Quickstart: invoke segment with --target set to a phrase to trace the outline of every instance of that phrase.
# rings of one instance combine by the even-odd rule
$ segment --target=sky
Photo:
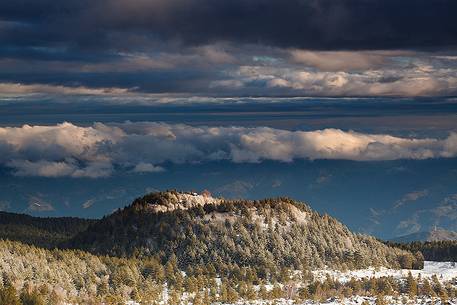
[[[456,3],[452,0],[288,0],[221,0],[104,0],[100,1],[78,0],[53,1],[47,0],[4,1],[0,5],[0,90],[3,95],[52,94],[84,94],[126,96],[149,94],[176,94],[212,96],[453,96],[457,91],[456,65],[457,25],[455,21]]]
[[[386,238],[422,231],[435,226],[456,230],[457,206],[457,2],[450,0],[219,0],[123,0],[79,1],[19,0],[0,2],[0,179],[3,183],[0,210],[44,216],[68,216],[101,217],[146,192],[170,188],[203,190],[208,189],[218,195],[233,198],[261,198],[269,196],[290,196],[306,202],[321,212],[335,216],[354,230]]]

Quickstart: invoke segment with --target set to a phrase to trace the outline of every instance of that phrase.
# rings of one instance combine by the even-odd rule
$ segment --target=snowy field
[[[419,275],[423,278],[430,278],[435,274],[442,284],[450,282],[454,285],[457,285],[457,263],[453,262],[441,262],[425,261],[423,270],[418,270],[400,269],[400,270],[384,268],[370,268],[343,272],[327,269],[317,270],[313,272],[315,279],[324,281],[328,275],[334,279],[343,283],[348,281],[352,278],[359,279],[376,277],[391,276],[397,279],[407,278],[409,271],[416,279]],[[371,305],[376,305],[376,298],[372,297],[356,296],[345,300],[331,299],[320,303],[309,301],[298,303],[291,300],[282,299],[272,300],[239,301],[231,304],[223,303],[214,303],[214,305],[268,305],[272,304],[279,305],[316,305],[320,304],[325,305],[360,305],[364,302],[368,302]],[[406,304],[411,305],[433,304],[438,305],[442,304],[439,299],[422,298],[418,298],[413,300],[408,300]],[[392,305],[405,304],[403,296],[395,298],[388,296],[385,298],[386,304]],[[163,293],[164,299],[168,299],[168,294],[165,288]],[[457,300],[453,300],[445,304],[457,304]],[[131,301],[125,305],[141,305]],[[183,301],[181,305],[192,305],[192,303]],[[158,303],[165,305],[168,303],[163,301]],[[271,285],[267,285],[267,290],[271,289]]]
[[[357,279],[376,277],[377,278],[384,276],[391,276],[395,278],[405,278],[410,271],[414,277],[418,277],[420,273],[422,278],[430,278],[435,274],[442,283],[451,281],[457,277],[457,263],[453,262],[441,262],[425,261],[423,270],[415,270],[401,269],[397,270],[384,268],[384,267],[375,269],[375,268],[362,269],[343,272],[332,270],[318,270],[313,272],[316,279],[319,280],[324,280],[328,274],[333,278],[342,283],[349,281],[353,277]]]
[[[372,297],[362,297],[359,296],[348,299],[342,300],[331,300],[324,302],[319,303],[310,301],[302,303],[298,303],[290,300],[258,301],[245,302],[241,301],[233,304],[225,304],[215,303],[218,305],[273,305],[360,305],[365,301],[372,305],[376,305],[376,299]],[[439,305],[444,305],[440,300],[434,299],[433,301],[430,299],[421,299],[419,298],[415,300],[408,300],[407,305],[432,305],[430,304]],[[385,300],[388,305],[406,305],[401,298],[395,299],[386,296]],[[450,301],[445,305],[455,305],[455,302]]]

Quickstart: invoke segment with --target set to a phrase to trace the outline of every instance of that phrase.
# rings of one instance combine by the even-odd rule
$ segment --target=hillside
[[[16,241],[0,240],[0,305],[23,304],[176,304],[245,304],[251,301],[255,304],[290,304],[292,298],[299,304],[313,304],[336,298],[356,301],[367,300],[373,305],[378,298],[401,295],[411,297],[420,296],[424,299],[434,296],[454,297],[457,291],[449,280],[454,271],[448,272],[449,276],[439,280],[435,273],[423,270],[424,278],[412,278],[409,271],[398,268],[422,268],[424,263],[421,255],[384,244],[372,237],[352,233],[347,227],[328,215],[320,215],[305,204],[288,198],[267,199],[255,201],[214,198],[208,194],[184,193],[169,191],[149,194],[136,200],[130,205],[99,220],[90,221],[68,218],[38,218],[15,214],[3,214],[3,225],[13,225],[17,221],[26,228],[23,235],[17,235],[25,239],[30,235],[29,245]],[[44,242],[42,231],[51,236],[50,244],[60,240],[59,249],[44,249],[30,244]],[[22,303],[13,302],[5,297],[21,297]],[[41,233],[32,233],[35,228]],[[404,285],[405,281],[413,286]]]
[[[421,252],[426,260],[432,261],[451,262],[457,262],[457,240],[442,240],[440,241],[415,241],[408,243],[404,243],[386,242],[387,245],[397,247],[409,251],[414,252]]]
[[[50,217],[48,218],[34,217],[28,215],[4,212],[0,212],[0,239],[6,239],[19,241],[41,247],[49,248],[53,248],[66,241],[78,233],[87,229],[90,224],[95,222],[95,220],[91,220],[72,217]]]
[[[457,273],[456,264],[427,262],[423,270],[388,269],[370,267],[366,269],[341,271],[326,268],[307,272],[286,273],[287,276],[281,279],[264,280],[258,278],[251,268],[238,269],[233,267],[227,276],[219,276],[210,268],[193,268],[192,272],[179,270],[174,258],[163,264],[153,258],[116,258],[103,255],[97,256],[78,250],[48,250],[16,242],[0,240],[0,305],[14,305],[47,304],[52,305],[75,304],[107,304],[155,305],[159,304],[178,305],[235,304],[300,304],[304,305],[319,304],[386,304],[385,300],[392,300],[388,304],[455,304],[457,293],[454,277]],[[13,302],[19,298],[24,302]]]
[[[186,270],[200,266],[213,269],[219,273],[225,273],[229,270],[245,267],[253,268],[260,277],[266,278],[278,275],[282,269],[316,269],[326,265],[336,269],[352,269],[370,266],[403,267],[409,268],[422,266],[421,257],[416,258],[410,252],[386,246],[372,237],[352,233],[347,227],[328,215],[320,215],[305,204],[286,198],[266,199],[257,201],[239,200],[224,200],[205,195],[170,191],[150,194],[136,200],[129,206],[110,215],[91,225],[87,230],[76,235],[66,246],[76,249],[86,250],[95,254],[105,254],[123,257],[136,257],[141,258],[153,256],[164,262],[175,256],[180,269]]]

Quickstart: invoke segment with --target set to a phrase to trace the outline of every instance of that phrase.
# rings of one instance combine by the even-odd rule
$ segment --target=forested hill
[[[28,215],[4,212],[0,212],[0,239],[7,239],[19,241],[41,247],[50,248],[56,247],[69,239],[78,233],[87,229],[90,224],[96,221],[71,217],[57,217],[49,218],[33,217]]]
[[[451,262],[457,262],[457,241],[453,240],[445,240],[441,241],[416,241],[408,243],[403,243],[387,242],[386,244],[400,248],[406,250],[416,252],[421,252],[426,260],[432,261]]]
[[[112,214],[89,226],[87,230],[76,235],[66,246],[72,248],[86,250],[92,253],[136,258],[154,257],[164,263],[174,256],[181,270],[203,267],[212,269],[220,274],[246,267],[254,268],[258,275],[265,278],[286,268],[298,270],[320,268],[326,265],[333,268],[350,269],[371,266],[385,266],[397,268],[422,267],[421,255],[415,255],[403,250],[387,246],[372,237],[352,233],[347,227],[328,215],[320,215],[305,204],[286,198],[265,199],[256,201],[240,200],[225,200],[211,197],[209,194],[181,193],[171,191],[150,194],[136,200],[129,206]]]

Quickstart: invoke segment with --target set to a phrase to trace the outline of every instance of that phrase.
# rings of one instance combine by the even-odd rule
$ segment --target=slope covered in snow
[[[358,270],[351,270],[344,272],[336,270],[324,269],[313,271],[316,279],[324,280],[329,275],[340,282],[346,282],[353,278],[357,279],[374,277],[377,278],[385,276],[391,276],[398,279],[407,277],[410,271],[414,277],[418,277],[419,275],[423,278],[430,278],[435,275],[443,282],[450,281],[457,277],[457,264],[454,262],[442,262],[425,261],[423,270],[396,269],[391,269],[383,267],[376,268],[372,267]]]
[[[436,276],[442,285],[448,285],[457,286],[457,264],[454,262],[442,262],[426,261],[423,270],[412,270],[402,269],[398,270],[383,268],[368,268],[354,271],[340,272],[327,269],[325,270],[317,270],[313,272],[317,279],[325,280],[327,275],[340,282],[347,282],[352,278],[356,279],[385,277],[390,276],[401,281],[406,279],[410,271],[415,278],[420,276],[422,279]],[[356,305],[367,304],[372,305],[381,304],[377,298],[378,297],[357,295],[345,298],[332,297],[324,301],[311,301],[313,300],[301,301],[281,298],[272,300],[242,300],[231,303],[212,303],[220,305],[242,305],[246,304],[255,305],[268,305],[272,304],[281,305],[315,305],[319,304],[324,305]],[[437,305],[452,304],[457,304],[457,298],[452,298],[446,301],[441,300],[439,297],[427,297],[425,296],[413,297],[403,294],[394,296],[384,296],[382,299],[385,305],[398,305],[403,304],[414,305],[433,304]],[[194,305],[188,295],[181,301],[180,305]],[[158,302],[162,305],[166,305],[169,297],[166,288],[162,295],[164,301]],[[132,301],[125,304],[128,305],[141,305]],[[271,290],[273,286],[267,284],[267,290]]]

